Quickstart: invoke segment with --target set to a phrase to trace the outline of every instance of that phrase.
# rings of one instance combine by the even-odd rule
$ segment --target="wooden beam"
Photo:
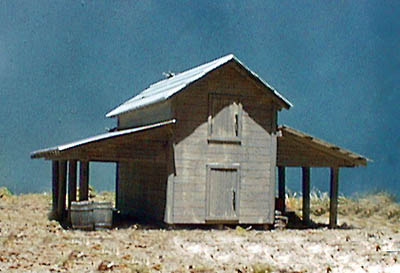
[[[308,167],[302,167],[302,196],[303,194],[302,202],[302,206],[303,222],[305,225],[309,225],[310,221],[310,168]]]
[[[89,162],[87,161],[80,161],[80,168],[79,187],[79,201],[89,200],[88,199],[89,195]]]
[[[339,169],[340,168],[334,167],[332,169],[331,167],[330,182],[330,208],[329,223],[329,227],[334,229],[337,225],[337,220],[338,200]]]
[[[62,221],[64,220],[66,213],[65,215],[66,209],[65,211],[66,205],[66,181],[67,171],[66,164],[67,166],[67,161],[63,160],[59,162],[59,172],[58,199],[57,215],[59,220]]]
[[[280,166],[279,168],[278,166],[278,210],[280,210],[283,214],[286,210],[285,205],[285,167]]]
[[[71,160],[69,161],[68,172],[68,209],[72,208],[71,207],[71,202],[77,200],[77,194],[76,196],[77,188],[77,161],[75,160]]]
[[[58,217],[57,213],[58,205],[59,185],[59,161],[53,160],[52,163],[52,213],[53,217],[57,219]]]

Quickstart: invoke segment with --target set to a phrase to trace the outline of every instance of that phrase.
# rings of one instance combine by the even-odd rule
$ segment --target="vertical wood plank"
[[[120,208],[119,205],[119,195],[120,197],[119,190],[120,187],[119,182],[119,176],[120,166],[120,162],[117,162],[116,165],[116,174],[115,191],[115,208],[119,209]]]
[[[59,161],[53,160],[52,163],[52,213],[55,218],[58,218],[57,212],[58,208],[58,204],[59,186]]]
[[[168,224],[173,224],[174,222],[173,218],[174,200],[174,183],[175,171],[174,164],[175,160],[174,155],[174,149],[173,145],[174,145],[172,141],[168,141],[168,144],[166,149],[167,157],[167,178],[166,199],[166,204],[165,208],[164,221]]]
[[[302,203],[303,223],[307,226],[310,222],[310,168],[308,167],[302,167],[302,195],[303,193]]]
[[[77,161],[75,160],[70,160],[68,166],[68,207],[69,211],[71,207],[71,202],[77,200],[76,196],[77,188]]]
[[[81,201],[88,200],[89,192],[89,162],[87,161],[80,161],[80,168],[79,187],[79,201]]]
[[[266,223],[273,223],[275,218],[276,202],[275,203],[276,174],[276,162],[277,156],[276,158],[277,152],[277,136],[274,131],[270,136],[270,147],[265,149],[269,152],[268,156],[270,161],[269,166],[270,173],[269,177],[266,177],[264,183],[268,188],[268,192],[272,193],[268,199],[268,208],[265,212],[265,219]],[[266,162],[262,163],[265,164]],[[284,197],[283,200],[284,203]]]
[[[59,218],[60,221],[63,221],[65,217],[66,196],[66,187],[67,165],[67,161],[63,160],[62,160],[60,161],[59,162],[59,185],[58,190],[59,188],[58,199],[58,205],[57,214]]]
[[[338,199],[338,190],[339,184],[338,186],[339,176],[339,168],[335,167],[331,169],[330,180],[330,207],[329,224],[329,228],[335,228],[337,225],[337,219]]]
[[[240,170],[239,166],[230,166],[222,164],[213,164],[214,166],[207,164],[207,186],[206,217],[209,219],[217,220],[236,219],[239,215],[238,201],[240,197],[239,196],[238,186],[240,178]]]
[[[278,169],[278,196],[279,208],[282,213],[286,212],[285,203],[285,167],[279,166]]]

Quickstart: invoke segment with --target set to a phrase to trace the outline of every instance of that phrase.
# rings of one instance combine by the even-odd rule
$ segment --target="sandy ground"
[[[100,231],[88,232],[72,230],[65,230],[56,222],[47,220],[47,213],[50,207],[50,196],[41,194],[26,195],[3,197],[0,201],[0,272],[95,272],[99,271],[120,272],[400,272],[400,236],[398,232],[400,225],[383,223],[378,221],[366,221],[362,228],[356,219],[345,219],[339,217],[339,223],[354,224],[354,228],[330,230],[324,228],[300,230],[279,230],[267,231],[238,228],[227,228],[223,230],[184,229],[172,230],[150,228],[134,225],[108,231]],[[325,217],[314,219],[324,223]]]

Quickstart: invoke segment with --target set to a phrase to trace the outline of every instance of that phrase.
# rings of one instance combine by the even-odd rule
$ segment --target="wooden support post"
[[[77,161],[75,160],[71,160],[69,161],[68,172],[68,208],[70,211],[71,207],[71,202],[77,200],[76,196],[77,188]]]
[[[59,184],[59,162],[55,160],[53,160],[52,163],[52,213],[52,218],[58,219],[57,211],[58,207]]]
[[[58,205],[57,214],[59,221],[63,221],[65,217],[66,189],[66,182],[67,170],[66,166],[68,161],[62,160],[60,161],[59,162],[59,185],[58,190],[59,188],[58,199]]]
[[[80,168],[79,187],[79,201],[89,200],[88,199],[89,195],[89,162],[87,161],[80,161]]]
[[[120,197],[119,190],[119,176],[120,166],[120,162],[117,162],[116,165],[116,175],[115,192],[115,208],[117,209],[121,208],[119,206],[119,195]]]
[[[339,173],[339,168],[335,167],[331,168],[330,181],[330,207],[329,224],[329,228],[335,228],[337,225],[337,219],[338,201]]]
[[[303,222],[305,225],[309,225],[310,221],[310,168],[308,167],[302,167],[302,196],[303,194],[302,202],[302,206]]]
[[[279,207],[278,209],[283,213],[285,213],[286,210],[285,205],[285,167],[279,166],[278,169],[278,197]]]

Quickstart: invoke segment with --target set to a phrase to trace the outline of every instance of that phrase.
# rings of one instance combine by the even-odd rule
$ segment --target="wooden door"
[[[238,165],[214,164],[209,164],[207,172],[207,220],[217,220],[215,221],[224,220],[237,220],[238,216],[239,192],[238,193],[239,175],[239,170]]]

